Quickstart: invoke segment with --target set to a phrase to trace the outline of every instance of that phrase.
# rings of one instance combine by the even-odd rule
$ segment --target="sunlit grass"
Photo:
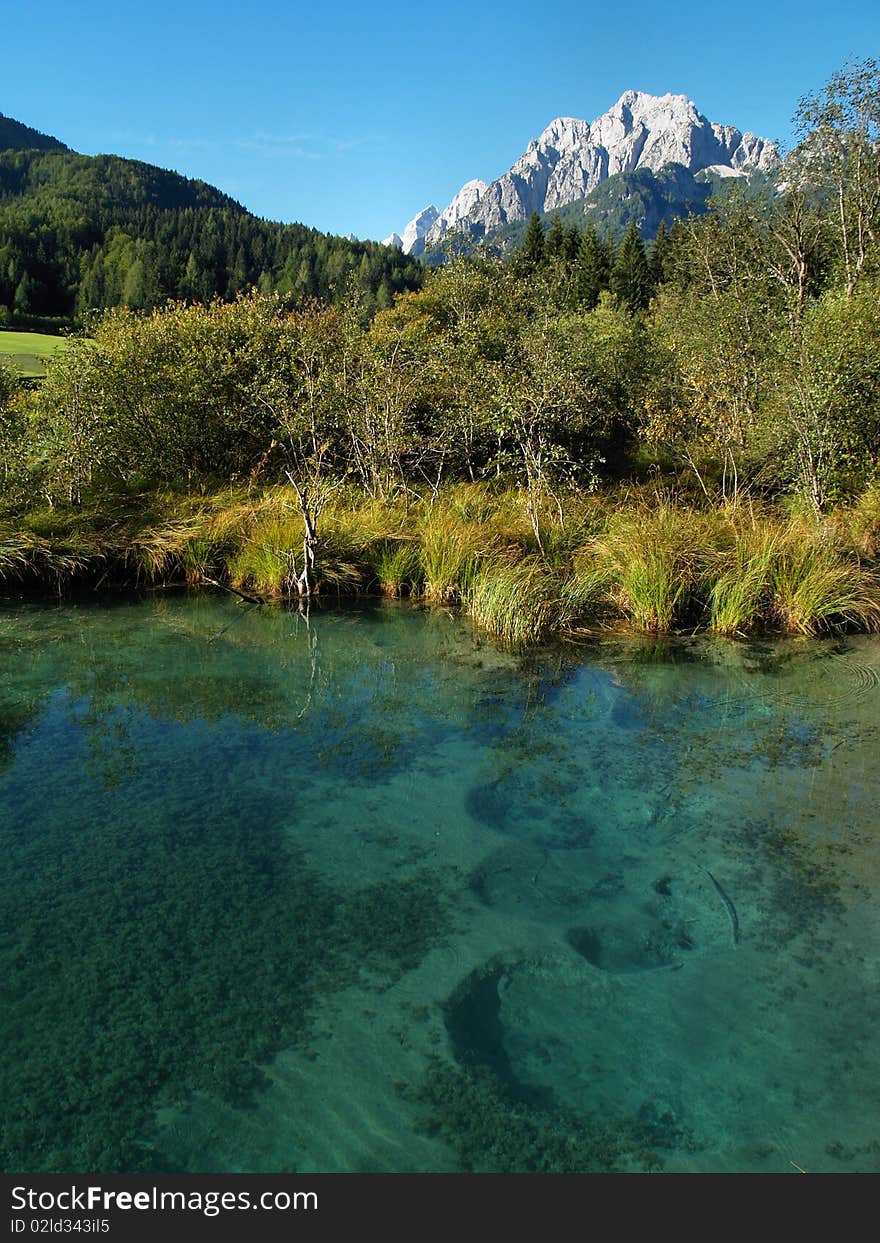
[[[668,497],[660,496],[653,505],[640,501],[612,512],[605,531],[596,543],[599,559],[606,565],[612,580],[612,595],[624,616],[638,629],[664,634],[698,617],[699,591],[704,582],[712,546],[712,525],[708,516],[698,511],[679,507]]]
[[[773,606],[780,629],[790,633],[815,634],[825,629],[842,629],[850,626],[875,631],[880,623],[880,580],[865,570],[854,557],[845,557],[830,543],[790,540],[778,560],[773,574]]]
[[[774,568],[786,540],[787,528],[763,518],[730,527],[731,545],[719,554],[709,595],[709,626],[714,632],[727,636],[745,635],[766,620],[771,606]]]
[[[320,517],[314,587],[325,595],[370,591],[463,606],[476,625],[504,642],[519,645],[614,624],[659,634],[704,628],[730,637],[769,632],[813,634],[839,628],[874,629],[880,625],[880,591],[872,560],[880,511],[877,488],[822,523],[754,503],[733,510],[682,502],[670,493],[644,488],[600,495],[569,495],[545,508],[540,549],[530,527],[523,492],[470,483],[447,486],[437,495],[402,494],[391,500],[372,498],[342,487],[333,492]],[[224,585],[267,598],[293,595],[303,556],[303,522],[291,489],[238,486],[197,495],[168,492],[121,494],[75,507],[36,510],[0,524],[0,580],[42,584],[54,591],[76,581],[140,584],[185,583],[191,587]]]
[[[518,646],[538,642],[548,637],[557,625],[559,617],[559,580],[551,569],[537,557],[530,556],[517,560],[508,555],[495,557],[484,562],[478,571],[472,575],[465,588],[463,598],[468,614],[478,626],[504,642]]]
[[[0,361],[9,364],[23,377],[32,379],[45,376],[45,364],[58,351],[65,348],[66,341],[63,337],[35,332],[0,330]]]
[[[495,549],[496,538],[481,525],[462,519],[452,506],[448,509],[436,503],[429,507],[423,517],[418,530],[424,597],[434,602],[454,602],[463,597],[476,573],[481,560]]]
[[[418,592],[422,579],[422,566],[419,545],[413,540],[382,540],[371,553],[371,566],[382,593],[394,597],[398,597]]]

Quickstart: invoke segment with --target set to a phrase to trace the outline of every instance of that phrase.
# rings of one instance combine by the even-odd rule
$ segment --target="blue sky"
[[[594,118],[628,89],[688,94],[710,119],[786,141],[798,96],[819,88],[848,57],[880,56],[880,5],[874,0],[714,3],[571,2],[555,3],[440,0],[436,3],[230,3],[202,0],[25,4],[0,0],[0,24],[5,52],[0,80],[0,111],[54,135],[84,153],[111,152],[155,163],[218,185],[261,216],[312,225],[326,231],[380,238],[432,201],[440,208],[472,176],[489,180],[503,172],[555,115]]]

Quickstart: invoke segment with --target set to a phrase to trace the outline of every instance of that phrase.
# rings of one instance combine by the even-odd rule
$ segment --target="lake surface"
[[[880,1169],[880,775],[880,644],[875,640],[737,644],[695,639],[660,645],[629,639],[523,656],[500,652],[450,613],[376,604],[312,612],[310,620],[221,598],[162,596],[106,607],[5,606],[0,612],[0,731],[2,1166],[13,1171],[416,1171],[480,1170],[859,1171]]]

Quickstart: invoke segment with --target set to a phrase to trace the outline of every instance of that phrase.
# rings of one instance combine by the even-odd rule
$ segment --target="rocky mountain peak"
[[[706,169],[729,170],[731,174],[771,168],[779,159],[773,143],[732,127],[709,122],[685,94],[656,95],[627,89],[608,111],[590,123],[576,117],[557,116],[527,148],[506,173],[488,185],[478,179],[467,182],[442,213],[430,206],[409,222],[400,239],[403,250],[418,254],[453,230],[484,236],[510,222],[524,220],[534,212],[547,212],[582,198],[607,177],[645,166],[655,172],[670,163],[682,164],[691,173]]]
[[[577,118],[567,117],[557,117],[548,125],[534,144],[538,149],[551,148],[561,153],[573,151],[590,140],[591,128],[588,123]]]

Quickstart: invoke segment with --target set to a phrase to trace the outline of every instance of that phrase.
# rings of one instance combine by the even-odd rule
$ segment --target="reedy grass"
[[[33,543],[33,539],[28,534],[17,531],[0,529],[0,579],[17,578],[28,566]]]
[[[528,556],[518,560],[508,555],[500,554],[484,561],[467,583],[463,595],[463,602],[469,615],[477,625],[499,639],[515,647],[542,641],[557,627],[559,616],[559,578],[538,556]]]
[[[774,569],[786,538],[786,529],[761,517],[747,525],[731,526],[731,547],[719,553],[709,595],[709,627],[716,633],[727,636],[744,635],[758,626],[767,618],[772,598]]]
[[[654,505],[638,502],[632,507],[612,512],[604,533],[595,543],[599,559],[607,567],[612,583],[611,594],[623,615],[639,629],[657,633],[667,633],[693,616],[701,602],[700,595],[714,544],[711,522],[699,511],[678,507],[669,497],[659,497]]]
[[[373,550],[370,557],[371,567],[382,593],[394,597],[398,597],[419,592],[422,580],[422,569],[419,545],[413,540],[398,539],[380,541]]]
[[[824,630],[837,630],[852,627],[867,630],[880,629],[880,580],[861,566],[856,558],[843,555],[831,542],[809,542],[789,539],[776,562],[773,575],[773,609],[780,628],[787,633],[814,635]]]
[[[302,525],[297,515],[280,512],[273,506],[268,506],[261,512],[257,512],[248,524],[245,534],[226,565],[231,583],[238,588],[252,589],[261,595],[280,595],[289,591],[296,573],[296,559],[302,545]]]
[[[462,520],[453,509],[444,509],[435,504],[429,507],[419,527],[419,544],[424,596],[426,600],[445,603],[461,600],[475,575],[481,560],[497,550],[498,542],[496,537],[479,525]]]
[[[342,487],[332,495],[320,518],[316,568],[317,590],[342,594],[377,589],[389,595],[413,595],[434,603],[461,603],[478,626],[506,643],[520,645],[622,619],[631,627],[656,633],[703,626],[723,635],[746,635],[761,630],[808,634],[839,628],[880,629],[880,586],[869,562],[880,534],[880,486],[821,523],[754,504],[731,510],[681,502],[670,494],[641,488],[613,493],[564,496],[564,524],[555,506],[547,506],[539,551],[529,524],[524,492],[469,483],[448,486],[430,498],[411,492],[392,500],[369,498]],[[58,589],[74,580],[147,582],[226,583],[267,597],[288,595],[302,555],[303,527],[296,498],[285,485],[258,489],[241,486],[193,496],[170,492],[122,495],[73,509],[42,510],[0,521],[0,581],[42,581]]]
[[[841,534],[859,556],[876,561],[880,555],[880,481],[875,481],[867,487],[854,503],[838,510],[834,517]]]
[[[59,589],[70,581],[102,566],[108,558],[108,548],[95,538],[83,536],[75,541],[53,542],[27,531],[0,529],[0,580],[24,581],[28,579],[47,581],[54,589]]]
[[[743,635],[759,628],[809,635],[850,626],[870,630],[878,628],[878,581],[836,537],[834,525],[804,516],[784,520],[751,512],[746,520],[739,516],[732,519],[732,544],[720,557],[710,593],[710,628],[725,635]]]
[[[563,631],[593,629],[604,621],[609,611],[609,594],[612,580],[608,570],[599,564],[593,556],[582,553],[574,558],[573,566],[562,582],[559,599],[558,624]]]

